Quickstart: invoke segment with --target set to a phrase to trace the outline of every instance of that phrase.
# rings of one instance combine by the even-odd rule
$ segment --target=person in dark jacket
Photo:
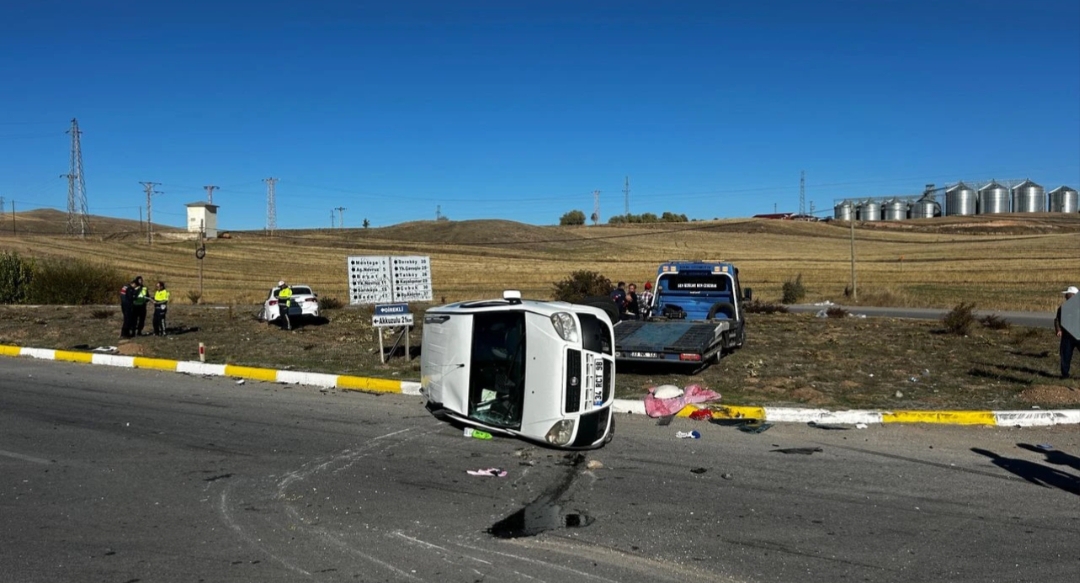
[[[142,277],[140,276],[135,278],[134,282],[129,288],[129,294],[132,302],[131,317],[132,322],[129,328],[129,333],[131,337],[142,335],[145,325],[149,296],[148,289],[144,286]]]
[[[141,276],[137,276],[129,283],[121,288],[121,296],[120,300],[123,317],[123,321],[121,333],[121,338],[130,338],[135,336],[136,330],[136,321],[134,301],[139,294],[139,290],[142,286],[142,280]]]
[[[1054,324],[1056,334],[1060,339],[1059,352],[1060,356],[1061,378],[1067,380],[1070,376],[1071,361],[1075,349],[1080,349],[1077,339],[1067,330],[1064,329],[1061,324],[1062,316],[1062,307],[1059,306],[1056,313]],[[1070,286],[1062,292],[1066,302],[1076,295],[1080,290],[1075,286]]]
[[[616,304],[619,312],[619,318],[621,321],[624,317],[626,312],[626,299],[625,282],[620,281],[612,292],[611,297],[612,301]]]

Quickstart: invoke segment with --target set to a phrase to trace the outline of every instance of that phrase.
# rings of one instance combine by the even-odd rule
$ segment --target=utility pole
[[[804,217],[806,213],[805,198],[805,171],[801,171],[800,180],[799,205],[799,214]]]
[[[851,266],[851,276],[852,294],[851,296],[852,300],[857,301],[857,288],[856,271],[855,248],[855,242],[854,219],[849,221],[850,227],[850,244]]]
[[[12,217],[12,233],[14,237],[16,234],[16,219],[15,200],[12,200],[11,205],[12,203],[12,209],[11,213]]]
[[[334,229],[336,225],[335,218],[335,209],[332,208],[330,211],[331,215],[331,229]]]
[[[152,196],[156,194],[162,194],[162,192],[155,190],[155,187],[160,185],[160,183],[145,181],[139,183],[143,185],[147,199],[147,244],[152,246],[153,240],[152,207]]]
[[[217,186],[212,185],[208,185],[203,188],[207,191],[208,203],[213,205],[213,191],[220,188]]]
[[[442,215],[441,214],[441,205],[437,205],[436,214],[436,221],[441,220]]]
[[[84,238],[89,232],[88,214],[81,148],[81,132],[78,126],[77,119],[72,119],[71,128],[67,131],[71,136],[70,166],[68,174],[60,176],[68,178],[68,195],[67,208],[68,212],[67,229],[67,235],[78,235]]]
[[[593,222],[594,226],[597,225],[600,219],[600,190],[594,190],[593,194],[594,200],[594,210],[592,214],[591,218]]]
[[[271,177],[263,180],[267,185],[267,215],[266,230],[270,236],[273,236],[276,226],[276,213],[275,190],[275,185],[278,179]]]
[[[337,212],[338,210],[339,224],[339,228],[343,228],[343,222],[344,224],[343,217],[344,211],[347,210],[345,207],[336,207]]]
[[[630,216],[630,202],[629,193],[630,195],[629,179],[627,175],[625,178],[624,187],[625,209],[625,213],[628,223]]]

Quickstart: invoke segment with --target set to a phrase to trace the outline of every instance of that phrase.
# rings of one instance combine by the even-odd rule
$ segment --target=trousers
[[[1059,348],[1060,358],[1061,374],[1062,378],[1067,378],[1070,376],[1071,362],[1074,351],[1077,347],[1077,339],[1067,332],[1062,331]]]
[[[163,305],[154,306],[153,324],[154,334],[162,336],[166,335],[166,324],[167,306]]]

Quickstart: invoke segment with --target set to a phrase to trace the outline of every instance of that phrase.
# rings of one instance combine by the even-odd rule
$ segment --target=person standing
[[[166,336],[166,318],[169,300],[170,300],[170,293],[166,288],[164,281],[158,281],[155,292],[152,300],[154,304],[153,326],[155,336]]]
[[[149,295],[148,290],[143,284],[143,278],[140,276],[135,279],[134,288],[129,288],[129,291],[134,290],[132,301],[132,311],[133,325],[130,329],[132,336],[140,336],[145,335],[143,331],[145,324],[147,309],[147,304],[149,301]]]
[[[652,306],[654,298],[654,295],[652,291],[652,283],[647,281],[644,285],[644,289],[639,296],[639,310],[642,318],[647,318],[651,316]]]
[[[1062,307],[1059,306],[1056,313],[1054,324],[1056,334],[1060,339],[1060,343],[1059,347],[1061,378],[1067,380],[1070,376],[1071,361],[1075,349],[1080,349],[1077,339],[1067,330],[1064,329],[1061,324],[1062,316]],[[1066,303],[1077,294],[1080,290],[1075,286],[1070,286],[1062,292]]]
[[[290,286],[282,279],[278,284],[279,291],[278,295],[279,315],[286,329],[291,331],[291,321],[289,315],[290,308],[293,302],[292,297],[293,293]]]
[[[619,314],[619,320],[622,320],[625,314],[626,308],[625,304],[626,302],[626,292],[624,288],[625,282],[620,281],[615,289],[611,292],[611,298],[618,308]]]
[[[120,288],[120,303],[123,321],[120,338],[130,338],[129,330],[131,329],[132,317],[132,298],[129,294],[129,289],[134,283],[127,283]]]
[[[636,284],[630,283],[627,288],[625,303],[625,310],[627,318],[632,319],[639,319],[640,315],[640,310],[639,299],[636,290]]]

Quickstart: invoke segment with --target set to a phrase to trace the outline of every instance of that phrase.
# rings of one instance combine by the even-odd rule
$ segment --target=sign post
[[[403,303],[376,305],[372,320],[373,327],[380,328],[388,327],[392,328],[403,327],[391,350],[391,354],[396,349],[403,336],[405,341],[405,352],[407,360],[411,360],[411,350],[408,332],[414,321],[413,314],[409,312],[408,304]],[[382,363],[386,363],[386,355],[383,344],[382,331],[378,332],[380,357]]]
[[[413,315],[409,312],[408,301],[433,301],[430,258],[426,256],[351,256],[347,258],[350,305],[375,304],[372,325],[376,328],[402,328],[390,352],[394,352],[404,336],[406,359],[411,360],[409,329],[413,324]],[[378,335],[381,362],[386,363],[386,356],[381,329]]]

